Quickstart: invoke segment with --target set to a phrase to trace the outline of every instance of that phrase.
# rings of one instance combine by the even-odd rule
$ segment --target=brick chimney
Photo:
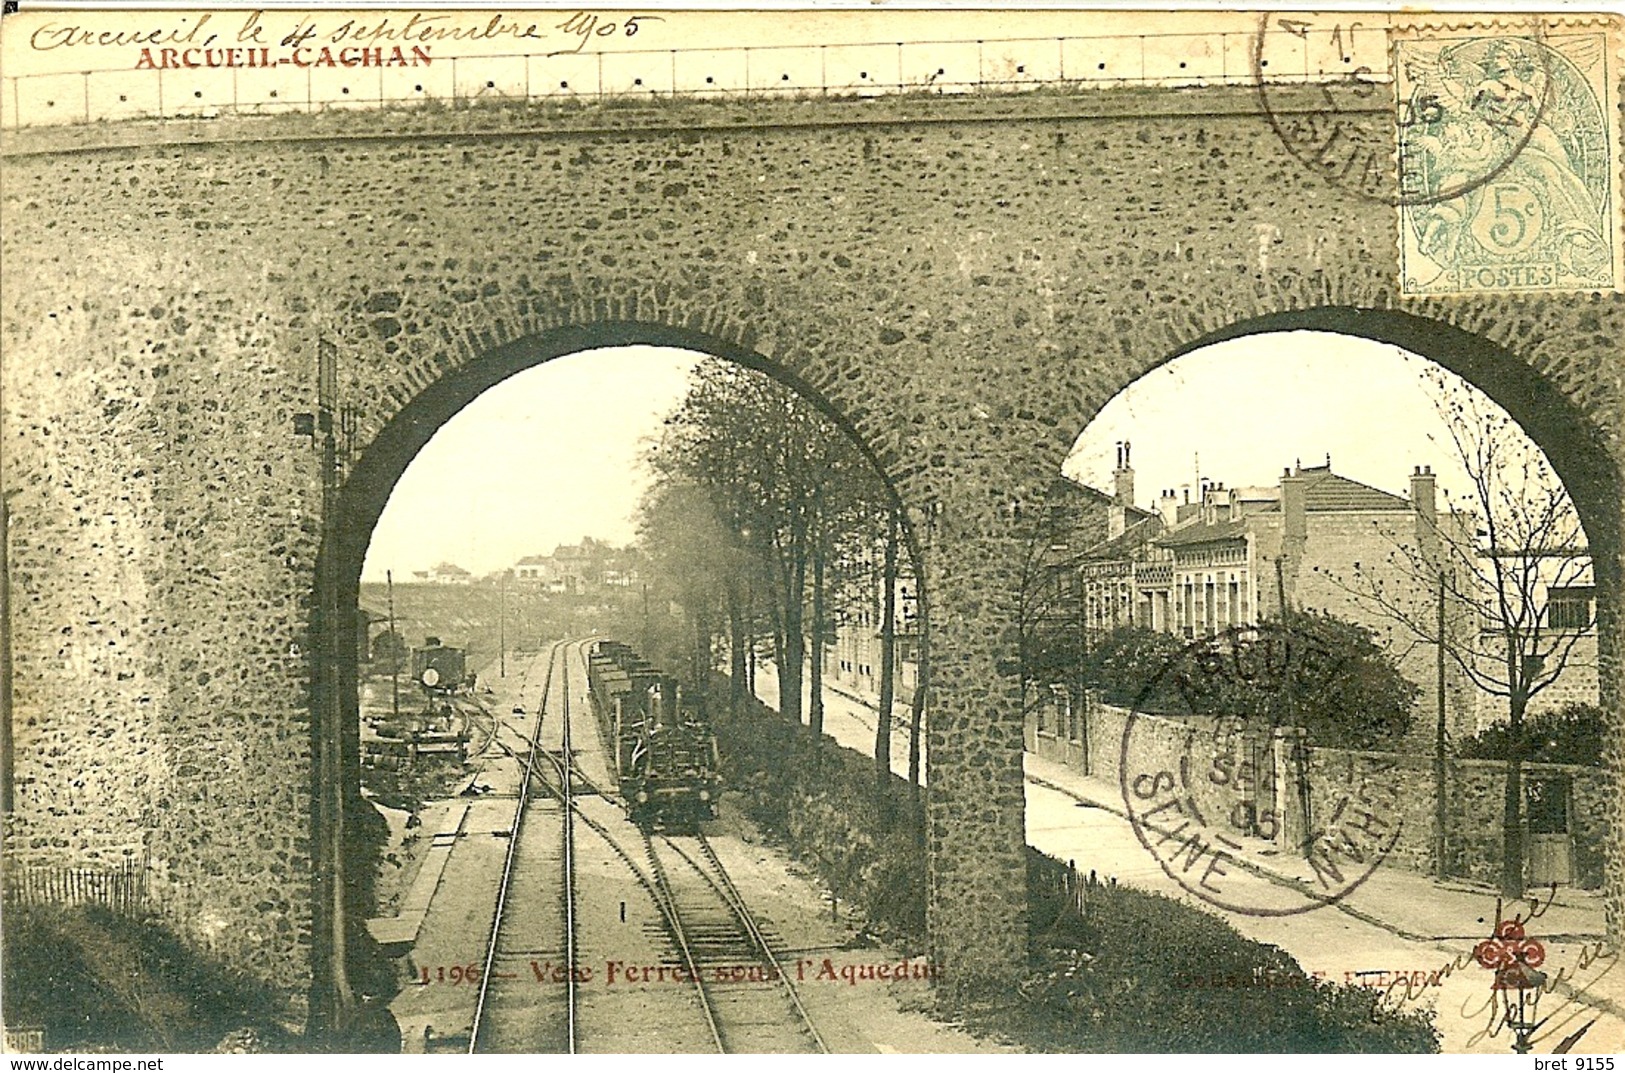
[[[1282,585],[1287,601],[1291,602],[1295,589],[1295,581],[1305,554],[1307,539],[1306,495],[1308,478],[1302,475],[1300,466],[1284,471],[1280,483],[1280,499],[1283,518],[1282,541]],[[1277,610],[1284,615],[1285,608]]]
[[[1125,440],[1117,445],[1117,465],[1114,471],[1114,493],[1108,521],[1108,539],[1122,535],[1126,528],[1127,510],[1133,506],[1134,490],[1134,473],[1131,463],[1131,443]]]
[[[1178,498],[1174,489],[1164,489],[1161,494],[1158,501],[1158,509],[1166,529],[1172,530],[1178,523]]]
[[[1114,495],[1117,502],[1125,506],[1132,506],[1134,499],[1134,472],[1131,462],[1131,442],[1126,440],[1120,446],[1118,466],[1114,473]]]
[[[1415,519],[1417,544],[1425,562],[1436,562],[1438,550],[1436,479],[1429,466],[1416,466],[1410,480],[1410,496]]]

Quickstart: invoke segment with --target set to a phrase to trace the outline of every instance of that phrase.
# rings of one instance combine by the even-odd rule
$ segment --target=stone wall
[[[1238,802],[1255,799],[1237,790],[1235,782],[1215,783],[1213,761],[1220,751],[1204,728],[1158,717],[1136,716],[1128,750],[1123,747],[1130,713],[1118,706],[1092,703],[1084,735],[1088,741],[1087,766],[1080,743],[1068,743],[1063,735],[1037,732],[1036,719],[1029,720],[1029,747],[1037,754],[1083,771],[1118,788],[1125,755],[1133,775],[1163,770],[1178,772],[1182,761],[1193,776],[1182,783],[1205,816],[1225,817]],[[1383,786],[1381,824],[1385,837],[1397,829],[1385,863],[1423,874],[1436,874],[1437,844],[1436,777],[1431,754],[1423,751],[1379,752],[1310,747],[1306,748],[1310,830],[1325,826],[1356,787]],[[1501,761],[1449,759],[1446,769],[1447,874],[1491,884],[1499,884],[1505,764]],[[1575,885],[1590,889],[1602,886],[1610,813],[1610,776],[1604,769],[1586,766],[1525,763],[1525,778],[1560,775],[1572,781],[1568,813],[1572,838]],[[1277,817],[1287,814],[1272,780],[1259,785],[1260,809],[1273,807]]]
[[[1452,872],[1484,883],[1499,884],[1501,866],[1505,784],[1505,762],[1490,760],[1466,760],[1455,763],[1448,802],[1452,841]],[[1603,884],[1611,805],[1615,803],[1609,774],[1599,768],[1570,765],[1527,763],[1522,768],[1526,787],[1530,778],[1567,776],[1573,785],[1568,808],[1576,886],[1595,889]]]
[[[1394,815],[1388,819],[1400,828],[1387,862],[1424,874],[1436,874],[1437,784],[1432,757],[1422,752],[1380,753],[1311,748],[1309,770],[1312,819],[1332,813],[1342,789],[1378,777],[1391,786]],[[1446,766],[1446,873],[1496,886],[1500,878],[1505,781],[1505,761],[1449,759]],[[1568,809],[1576,886],[1591,889],[1601,886],[1610,817],[1609,774],[1598,767],[1531,763],[1524,765],[1524,778],[1563,775],[1573,781]]]
[[[1250,748],[1238,740],[1216,736],[1214,719],[1194,716],[1183,719],[1141,714],[1096,700],[1089,705],[1086,731],[1088,771],[1095,777],[1135,795],[1138,779],[1142,800],[1151,797],[1147,780],[1165,772],[1176,781],[1180,797],[1187,796],[1211,825],[1235,831],[1246,831],[1246,813],[1237,809],[1245,803],[1257,808],[1260,794],[1267,798],[1274,792],[1268,751]],[[1049,757],[1082,768],[1081,750],[1074,746],[1071,750],[1050,749]]]
[[[588,347],[629,343],[684,345],[764,368],[815,398],[868,445],[908,508],[914,547],[926,548],[934,662],[929,840],[933,952],[955,980],[1009,982],[1022,955],[1023,809],[1018,691],[997,667],[1014,649],[1012,593],[1021,555],[1010,506],[1036,500],[1088,419],[1118,390],[1176,354],[1238,333],[1299,328],[1335,329],[1412,348],[1483,386],[1546,448],[1584,514],[1598,566],[1605,665],[1617,654],[1622,394],[1616,367],[1625,309],[1619,297],[1398,299],[1393,210],[1303,170],[1248,92],[1215,89],[976,98],[665,104],[658,108],[357,113],[7,133],[0,215],[5,472],[10,508],[17,806],[5,833],[9,861],[72,864],[146,852],[178,927],[279,983],[308,978],[328,949],[310,935],[320,886],[313,843],[334,817],[331,754],[349,733],[312,710],[321,460],[295,417],[317,411],[317,352],[335,355],[338,406],[351,418],[329,585],[353,585],[369,532],[395,479],[441,421],[515,370]],[[1346,118],[1383,138],[1393,118],[1378,110]],[[1624,890],[1617,866],[1608,883],[1616,912]],[[1271,93],[1278,110],[1316,102]]]
[[[1429,875],[1434,870],[1436,819],[1433,769],[1428,754],[1411,751],[1400,753],[1380,753],[1310,747],[1307,752],[1311,828],[1333,815],[1352,787],[1381,784],[1392,792],[1382,797],[1384,832],[1398,831],[1385,863]]]

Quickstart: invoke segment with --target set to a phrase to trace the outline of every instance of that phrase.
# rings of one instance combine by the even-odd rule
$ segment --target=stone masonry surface
[[[293,418],[317,410],[317,345],[336,353],[339,402],[355,414],[354,459],[434,384],[468,395],[523,365],[596,343],[679,343],[752,362],[823,398],[874,450],[928,546],[936,664],[930,742],[931,941],[953,980],[1007,982],[1022,952],[1022,730],[1012,682],[995,671],[1008,652],[1019,543],[1008,530],[1009,504],[1033,500],[1091,417],[1117,391],[1175,354],[1226,333],[1332,327],[1406,345],[1468,377],[1500,401],[1549,452],[1584,514],[1598,568],[1602,681],[1618,681],[1624,306],[1619,295],[1403,301],[1397,294],[1393,211],[1311,174],[1284,150],[1250,95],[1212,90],[915,102],[673,103],[657,109],[296,117],[7,135],[3,200],[4,479],[11,505],[17,804],[4,844],[12,863],[93,862],[145,853],[171,918],[192,938],[296,993],[323,952],[313,937],[311,631],[321,504],[319,452]],[[1617,792],[1605,889],[1617,932],[1623,893]],[[1392,118],[1375,112],[1346,118],[1380,133]],[[393,476],[410,458],[371,459]],[[1617,721],[1608,759],[1622,761]]]

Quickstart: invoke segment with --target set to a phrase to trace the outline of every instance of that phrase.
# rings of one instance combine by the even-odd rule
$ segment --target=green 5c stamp
[[[1603,23],[1589,28],[1546,27],[1534,34],[1523,28],[1470,27],[1395,35],[1394,58],[1397,116],[1401,287],[1406,295],[1525,291],[1610,290],[1620,287],[1620,269],[1615,34]]]

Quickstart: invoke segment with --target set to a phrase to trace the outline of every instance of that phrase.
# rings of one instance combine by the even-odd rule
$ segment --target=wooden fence
[[[1072,861],[1062,861],[1029,846],[1027,859],[1028,897],[1035,919],[1043,916],[1042,926],[1048,927],[1064,916],[1081,920],[1086,915],[1089,901],[1105,891],[1116,887],[1116,878],[1103,880],[1093,871],[1082,873]]]
[[[148,889],[145,861],[132,861],[116,868],[37,866],[5,869],[3,880],[4,902],[11,907],[99,904],[123,916],[137,916],[145,909]]]

